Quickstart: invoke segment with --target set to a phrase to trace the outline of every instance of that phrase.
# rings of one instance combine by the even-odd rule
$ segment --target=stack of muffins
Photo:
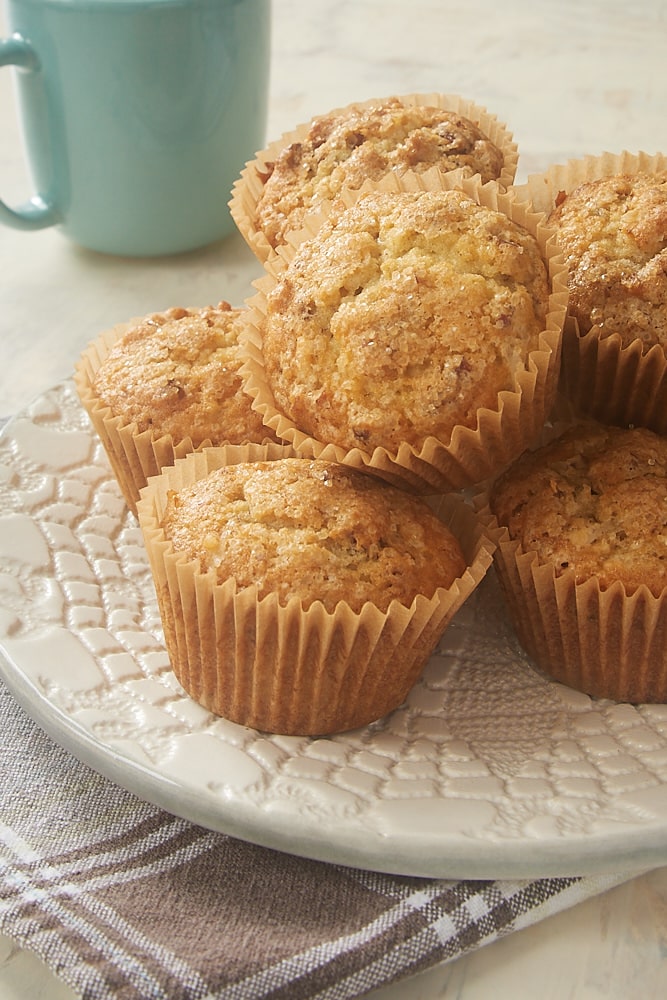
[[[523,646],[549,675],[590,695],[635,703],[667,701],[666,591],[667,539],[667,220],[667,157],[625,153],[583,157],[529,178],[517,194],[546,215],[555,232],[567,272],[569,299],[562,351],[560,411],[545,430],[540,448],[523,456],[480,494],[478,505],[495,516],[503,530],[495,560],[511,617]],[[557,416],[568,420],[559,428]]]
[[[230,208],[239,230],[266,270],[244,308],[172,310],[127,324],[98,338],[77,365],[76,382],[129,504],[137,513],[145,536],[172,667],[188,694],[214,712],[245,725],[274,732],[320,735],[368,724],[401,704],[454,614],[480,582],[495,557],[520,639],[541,667],[552,668],[516,610],[524,599],[513,591],[508,556],[510,531],[500,486],[550,425],[560,383],[575,413],[586,391],[575,394],[562,371],[563,332],[575,344],[567,287],[573,269],[554,234],[563,211],[561,187],[547,206],[528,189],[513,188],[518,152],[506,127],[484,109],[453,95],[409,95],[339,108],[278,139],[247,164],[232,193]]]

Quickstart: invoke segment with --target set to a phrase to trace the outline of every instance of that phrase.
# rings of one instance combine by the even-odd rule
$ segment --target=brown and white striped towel
[[[301,859],[249,844],[186,822],[140,800],[84,766],[35,727],[0,682],[0,930],[42,957],[50,969],[87,1000],[346,1000],[457,957],[625,880],[628,876],[589,878],[552,878],[529,881],[459,881],[389,876]]]

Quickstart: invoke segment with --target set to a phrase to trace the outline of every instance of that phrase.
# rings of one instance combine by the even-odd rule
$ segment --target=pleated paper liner
[[[572,570],[558,576],[552,566],[540,562],[535,553],[526,552],[506,535],[499,543],[494,562],[510,618],[522,645],[537,666],[552,678],[570,687],[595,697],[636,704],[667,702],[667,603],[664,593],[657,598],[644,586],[629,597],[620,581],[603,591],[596,577],[577,584]]]
[[[409,607],[394,601],[385,613],[368,601],[357,614],[343,601],[330,613],[317,601],[304,610],[298,598],[282,605],[275,594],[259,600],[255,585],[238,590],[233,578],[221,584],[176,552],[160,526],[168,490],[179,490],[225,464],[290,457],[295,453],[286,445],[209,448],[186,456],[148,484],[137,507],[153,574],[168,652],[176,678],[191,697],[213,713],[258,730],[291,735],[320,735],[364,726],[400,706],[414,684],[450,620],[482,580],[492,561],[494,542],[472,507],[458,496],[431,498],[431,506],[458,538],[469,565],[465,572],[449,589],[438,589],[432,597],[418,595]]]
[[[583,334],[579,332],[576,321],[568,318],[564,330],[560,389],[563,395],[571,402],[575,413],[620,426],[642,426],[661,434],[667,434],[667,358],[664,348],[657,344],[647,350],[639,339],[623,348],[620,335],[611,333],[601,338],[598,326]]]
[[[289,244],[281,248],[279,256],[265,263],[266,276],[253,283],[258,293],[247,302],[250,317],[244,332],[248,359],[243,368],[246,389],[267,426],[281,439],[290,443],[299,455],[333,460],[373,473],[388,481],[419,493],[444,493],[468,488],[496,474],[537,438],[552,407],[557,389],[561,352],[561,340],[567,300],[562,269],[550,231],[543,225],[543,216],[515,203],[511,193],[501,192],[496,185],[479,185],[473,178],[459,182],[447,175],[388,175],[379,185],[367,184],[357,192],[343,191],[336,207],[350,205],[368,191],[440,190],[458,187],[482,205],[503,212],[535,236],[549,268],[552,290],[549,297],[547,321],[539,339],[540,348],[531,352],[524,368],[516,372],[514,388],[499,392],[497,409],[479,408],[475,427],[455,426],[448,441],[428,436],[419,450],[405,442],[394,452],[378,447],[370,453],[358,448],[347,450],[328,441],[315,440],[278,409],[264,370],[261,331],[267,296],[288,265],[300,243],[315,233],[333,206],[323,206],[311,226],[290,236]]]
[[[535,551],[526,551],[520,542],[511,538],[507,527],[499,524],[489,505],[491,482],[479,487],[472,498],[473,505],[496,544],[493,557],[494,566],[510,620],[522,646],[539,670],[554,680],[593,697],[634,704],[667,702],[667,589],[657,597],[644,585],[629,596],[620,580],[603,590],[596,575],[577,584],[573,568],[557,573],[552,563],[542,560]],[[546,444],[579,420],[566,399],[559,399],[553,421],[549,421],[537,446]]]
[[[214,443],[209,439],[194,444],[190,436],[177,440],[170,434],[158,434],[153,430],[139,431],[136,423],[114,415],[109,407],[99,400],[94,389],[95,375],[115,344],[127,330],[144,321],[146,317],[138,317],[119,324],[104,332],[85,349],[75,365],[74,382],[80,399],[106,452],[114,474],[128,507],[135,514],[140,492],[150,477],[157,475],[166,466],[172,465],[176,459]],[[273,437],[267,431],[267,440]]]
[[[548,215],[555,208],[559,193],[569,193],[583,183],[621,173],[629,173],[646,172],[653,173],[667,169],[667,156],[661,153],[651,154],[642,151],[635,153],[624,151],[618,153],[605,152],[599,155],[591,155],[569,160],[563,164],[553,164],[546,171],[530,175],[522,185],[516,185],[513,189],[518,200],[529,202],[534,210]]]
[[[663,346],[646,347],[640,340],[623,347],[619,333],[605,331],[604,336],[598,326],[582,332],[573,318],[568,317],[564,326],[561,383],[562,392],[569,397],[579,413],[606,422],[622,425],[637,424],[661,433],[667,430],[667,360]],[[655,173],[667,169],[667,157],[663,154],[632,153],[625,151],[618,154],[607,153],[571,160],[562,165],[554,165],[543,173],[531,175],[524,185],[514,188],[517,198],[528,203],[533,209],[547,214],[552,211],[561,192],[569,193],[583,183],[621,173],[633,174],[639,172]]]
[[[229,205],[232,216],[239,231],[255,255],[263,262],[275,255],[275,250],[264,234],[258,228],[257,205],[274,162],[283,149],[304,140],[312,123],[312,119],[282,135],[257,154],[255,158],[247,163],[233,188]],[[454,112],[472,121],[500,150],[503,156],[503,166],[497,183],[504,190],[512,185],[516,174],[518,159],[518,149],[507,126],[483,107],[459,95],[431,93],[395,95],[404,105],[433,107]],[[366,108],[381,104],[389,97],[354,102],[350,105],[332,110],[325,116],[341,114],[351,108]],[[466,171],[459,168],[451,172],[458,180],[466,176]]]

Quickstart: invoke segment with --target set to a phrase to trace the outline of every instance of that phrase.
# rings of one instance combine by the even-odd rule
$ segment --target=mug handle
[[[51,226],[60,221],[55,207],[39,195],[34,195],[28,201],[14,209],[10,208],[4,201],[0,200],[0,222],[18,230],[35,230]],[[0,66],[12,65],[28,71],[38,71],[40,67],[39,57],[28,41],[16,34],[9,38],[0,39]]]

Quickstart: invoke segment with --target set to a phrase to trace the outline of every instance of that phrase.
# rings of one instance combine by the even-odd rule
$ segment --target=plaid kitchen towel
[[[309,861],[245,843],[191,824],[140,800],[78,762],[35,727],[0,682],[0,930],[40,956],[50,969],[86,1000],[326,1000],[353,998],[461,955],[622,882],[631,876],[550,878],[530,881],[466,881],[397,877]]]

